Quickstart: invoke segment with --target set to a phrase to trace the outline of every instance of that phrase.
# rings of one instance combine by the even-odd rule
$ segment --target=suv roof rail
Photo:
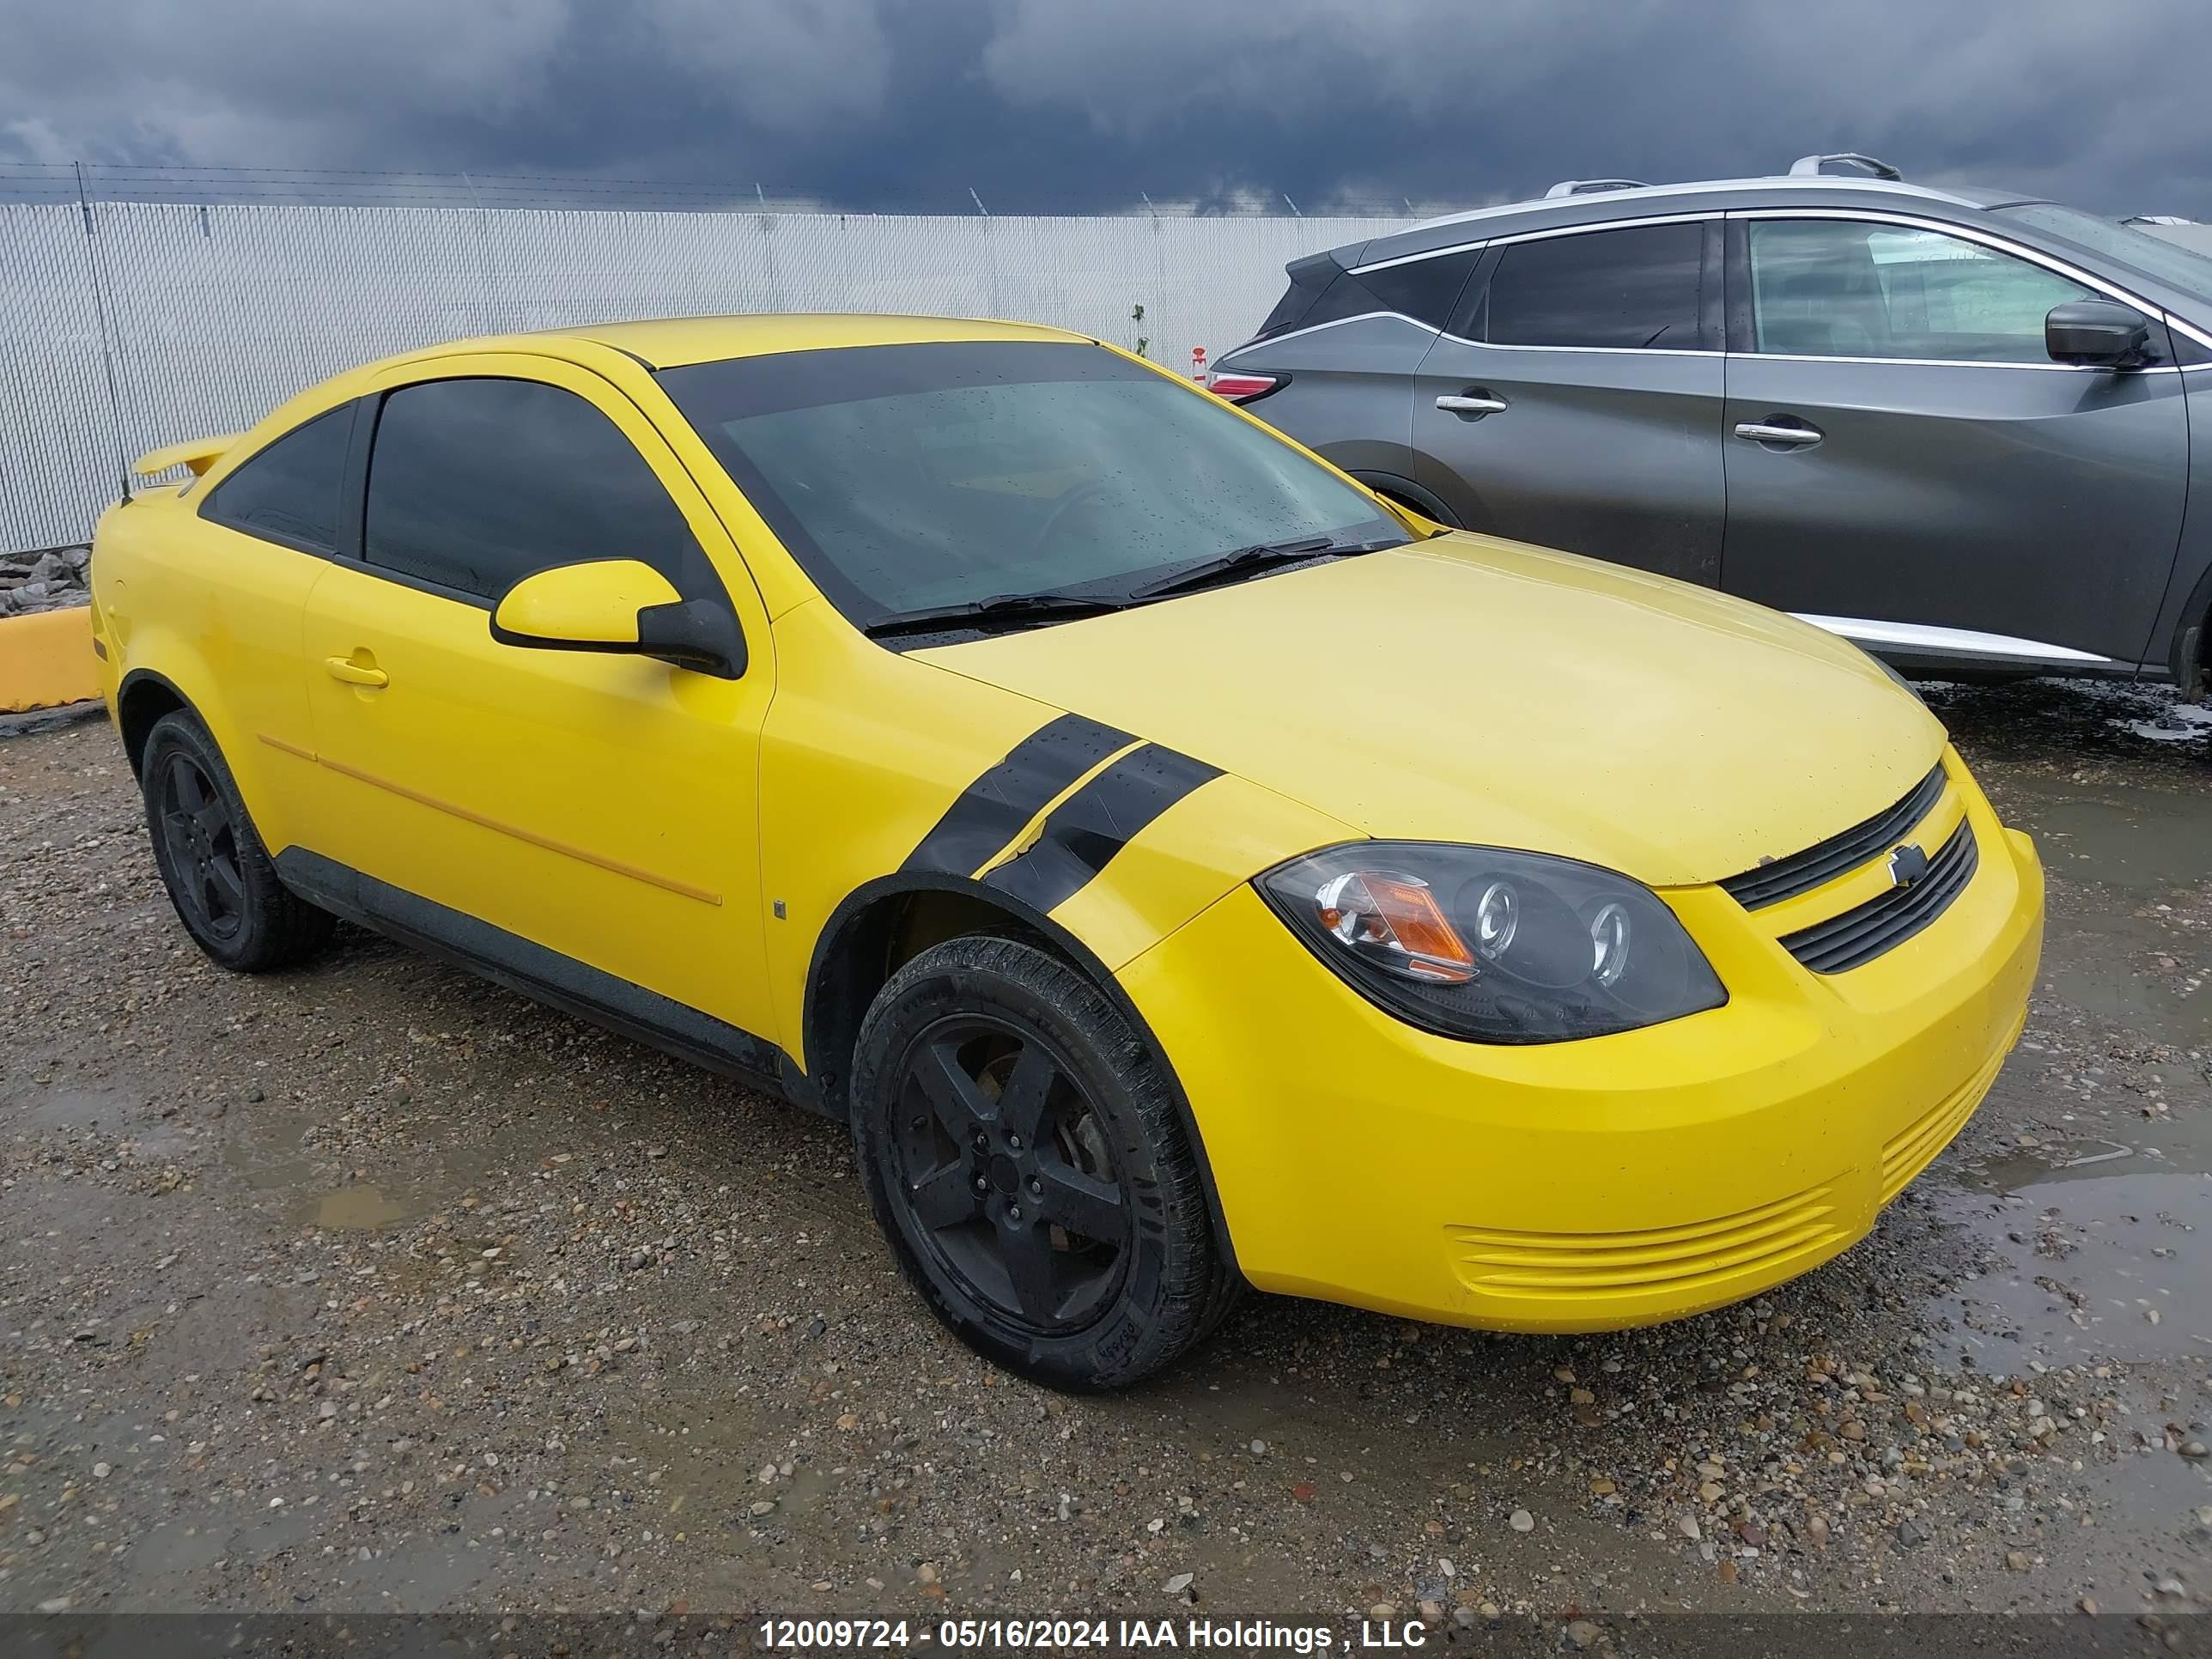
[[[1798,158],[1789,168],[1790,176],[1816,176],[1824,173],[1826,164],[1832,162],[1854,164],[1863,167],[1874,177],[1892,181],[1902,180],[1902,174],[1899,168],[1877,158],[1859,152],[1835,152],[1810,155]]]
[[[1545,199],[1561,198],[1581,195],[1649,187],[1644,181],[1626,179],[1565,179],[1553,185],[1545,192]]]

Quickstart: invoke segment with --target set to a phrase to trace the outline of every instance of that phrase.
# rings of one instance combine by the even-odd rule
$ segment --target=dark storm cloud
[[[1880,0],[1830,6],[1723,0],[1692,5],[1625,0],[826,0],[799,6],[764,0],[216,0],[189,10],[164,0],[17,8],[0,53],[0,156],[724,180],[864,207],[962,209],[972,185],[996,211],[1120,206],[1137,199],[1296,200],[1310,213],[1341,201],[1468,203],[1523,193],[1563,176],[1630,174],[1651,180],[1775,170],[1804,150],[1857,147],[1891,157],[1917,178],[2004,183],[2111,210],[2212,214],[2199,79],[2212,26],[2203,0],[2026,0],[1968,5]]]

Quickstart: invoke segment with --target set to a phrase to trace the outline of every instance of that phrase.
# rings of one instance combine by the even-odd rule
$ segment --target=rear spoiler
[[[147,453],[134,464],[132,471],[138,475],[154,476],[180,465],[196,477],[204,474],[215,462],[235,443],[241,434],[234,433],[210,436],[166,446]]]

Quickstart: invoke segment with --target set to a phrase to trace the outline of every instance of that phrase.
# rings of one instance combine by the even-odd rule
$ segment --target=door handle
[[[325,659],[325,669],[332,678],[345,684],[369,689],[383,688],[388,684],[388,674],[371,663],[363,663],[349,657],[331,656]]]
[[[1449,395],[1437,397],[1435,406],[1441,410],[1478,420],[1486,415],[1505,411],[1510,407],[1506,401],[1487,394],[1470,393],[1467,395]]]
[[[1734,427],[1735,435],[1740,439],[1766,444],[1778,444],[1796,447],[1807,447],[1819,443],[1824,435],[1820,429],[1808,423],[1783,425],[1768,422],[1743,422]]]

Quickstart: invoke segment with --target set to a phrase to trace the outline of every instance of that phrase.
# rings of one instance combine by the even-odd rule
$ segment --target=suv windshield
[[[2129,225],[2054,204],[2040,203],[2000,208],[1993,211],[2057,237],[2212,301],[2212,258]]]
[[[851,619],[867,625],[906,613],[1045,592],[1122,601],[1162,574],[1240,550],[1317,543],[1317,554],[1411,539],[1366,496],[1249,421],[1136,363],[1091,344],[994,341],[844,348],[732,359],[660,371],[659,382],[810,575]],[[1263,557],[1236,568],[1255,574],[1270,567]]]

